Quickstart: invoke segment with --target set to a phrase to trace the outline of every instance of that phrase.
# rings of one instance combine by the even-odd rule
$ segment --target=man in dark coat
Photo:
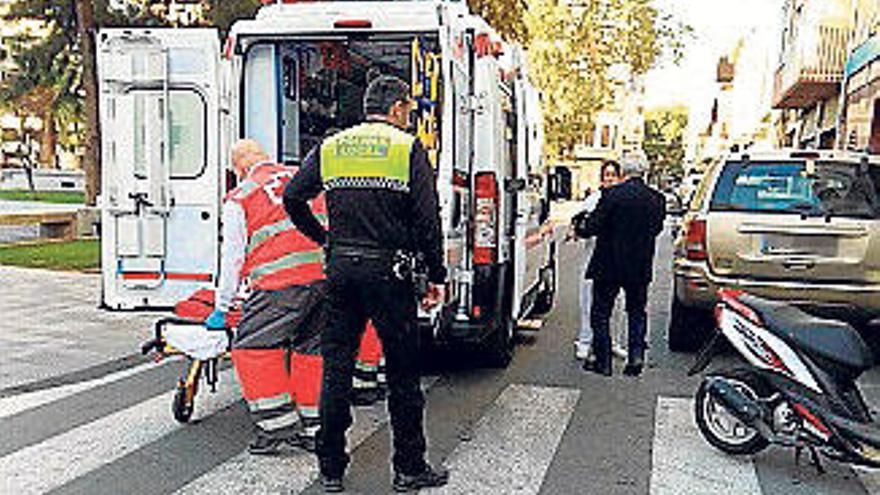
[[[646,185],[642,177],[645,170],[645,160],[639,157],[624,158],[622,165],[624,181],[603,194],[594,212],[588,216],[581,234],[585,237],[596,237],[595,247],[585,276],[593,280],[590,320],[594,335],[594,362],[586,361],[583,368],[609,377],[612,372],[609,328],[616,297],[621,289],[625,291],[628,322],[628,358],[624,374],[638,376],[644,365],[644,355],[647,320],[646,308],[648,287],[651,281],[656,238],[662,231],[665,215],[665,201],[663,195]]]

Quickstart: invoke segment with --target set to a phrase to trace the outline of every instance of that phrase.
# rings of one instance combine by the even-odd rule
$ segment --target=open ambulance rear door
[[[156,308],[169,307],[199,288],[212,285],[218,263],[218,220],[222,186],[220,144],[220,50],[218,34],[214,29],[147,29],[101,29],[97,36],[103,180],[100,204],[102,209],[102,305],[112,309]]]

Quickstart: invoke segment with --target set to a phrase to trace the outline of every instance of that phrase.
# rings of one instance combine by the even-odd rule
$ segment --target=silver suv
[[[717,290],[721,288],[739,288],[760,296],[797,301],[826,313],[830,312],[858,323],[880,317],[880,157],[836,151],[777,150],[770,152],[741,153],[729,156],[707,170],[692,199],[677,238],[674,261],[674,291],[668,335],[669,348],[674,351],[692,350],[701,343],[711,325],[711,316]]]

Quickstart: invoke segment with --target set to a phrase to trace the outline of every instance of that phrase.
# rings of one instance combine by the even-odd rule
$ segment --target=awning
[[[880,58],[880,35],[876,34],[853,50],[845,66],[845,77],[848,78],[875,60]]]

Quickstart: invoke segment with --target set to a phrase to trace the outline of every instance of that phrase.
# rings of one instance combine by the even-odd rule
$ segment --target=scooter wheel
[[[187,396],[191,396],[187,392],[187,388],[185,384],[180,383],[177,387],[173,400],[172,407],[172,412],[175,420],[181,423],[186,423],[190,420],[194,410],[194,402]]]
[[[703,380],[696,394],[695,401],[695,412],[696,422],[705,440],[716,448],[730,455],[753,455],[765,449],[769,444],[768,440],[762,436],[758,430],[745,424],[730,413],[708,393],[708,380]],[[755,378],[745,373],[731,373],[718,375],[727,379],[746,396],[756,400],[763,387]]]

